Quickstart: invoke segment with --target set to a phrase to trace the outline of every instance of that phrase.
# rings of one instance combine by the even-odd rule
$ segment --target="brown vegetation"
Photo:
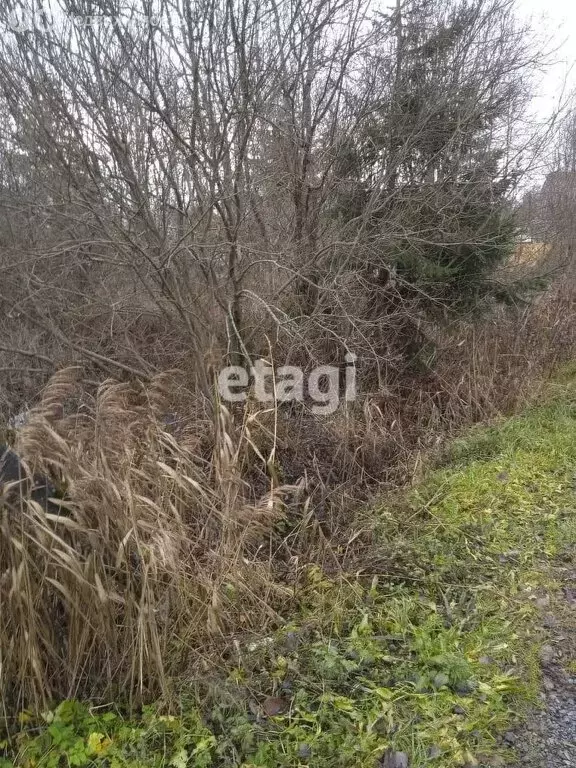
[[[386,392],[368,393],[348,411],[327,419],[306,412],[286,414],[282,406],[265,411],[254,402],[235,417],[218,401],[204,411],[180,373],[154,377],[147,383],[105,381],[96,388],[82,382],[80,369],[64,369],[54,376],[27,424],[18,434],[17,448],[32,466],[50,474],[66,493],[61,515],[46,514],[31,499],[4,509],[0,533],[2,688],[5,706],[41,704],[50,698],[83,694],[129,692],[134,702],[170,690],[170,679],[186,670],[210,669],[235,634],[259,633],[287,617],[301,568],[315,561],[328,570],[353,567],[368,572],[383,565],[370,560],[370,532],[354,517],[360,501],[381,487],[409,479],[420,467],[422,452],[438,446],[450,432],[475,421],[511,411],[534,396],[544,376],[558,363],[576,354],[576,297],[572,290],[556,288],[526,310],[500,312],[478,325],[462,324],[438,340],[438,359],[433,372],[390,384]],[[177,424],[165,426],[162,417],[175,406],[180,416]]]
[[[46,512],[30,498],[2,506],[0,532],[0,688],[5,713],[54,698],[91,694],[127,697],[132,703],[170,692],[173,678],[199,668],[207,675],[241,635],[262,632],[288,618],[303,567],[318,562],[326,571],[383,569],[382,552],[372,560],[370,527],[355,514],[373,493],[407,482],[419,471],[424,455],[467,424],[513,410],[536,394],[539,381],[576,351],[575,282],[564,277],[528,305],[519,286],[570,253],[564,242],[536,265],[510,261],[516,239],[513,185],[524,169],[510,137],[526,103],[536,60],[508,0],[410,0],[384,16],[360,0],[295,4],[266,0],[206,0],[177,6],[159,1],[162,32],[139,16],[104,33],[88,26],[81,34],[56,23],[38,31],[11,33],[0,45],[0,99],[6,111],[0,129],[1,402],[5,418],[33,404],[27,424],[15,433],[15,448],[32,470],[49,475],[60,494],[61,513]],[[313,413],[308,403],[259,403],[251,391],[245,405],[222,403],[214,383],[222,365],[265,358],[275,365],[340,365],[347,351],[356,353],[359,396],[328,417]],[[63,0],[63,10],[71,17],[77,4]],[[0,8],[0,21],[15,7]]]

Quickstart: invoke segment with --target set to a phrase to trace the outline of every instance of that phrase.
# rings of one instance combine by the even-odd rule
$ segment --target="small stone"
[[[462,707],[459,705],[457,705],[453,707],[453,713],[457,715],[464,715],[466,714],[466,710]]]
[[[515,733],[511,731],[509,731],[504,734],[504,740],[507,744],[512,745],[516,744],[517,738],[517,737]]]
[[[407,754],[403,752],[398,752],[389,748],[384,754],[380,761],[380,768],[408,768],[409,764],[409,759]]]
[[[549,692],[554,690],[554,684],[552,680],[548,678],[544,678],[543,682],[543,686],[545,690],[545,691]]]
[[[312,755],[311,747],[308,744],[304,743],[299,745],[298,750],[298,757],[305,760],[309,759]]]
[[[457,683],[454,687],[454,689],[457,694],[462,696],[466,696],[472,693],[475,689],[475,685],[470,681],[464,681]]]
[[[442,751],[438,746],[434,745],[429,748],[428,753],[428,758],[431,759],[435,759],[441,756],[442,755]]]
[[[434,688],[439,689],[445,686],[449,683],[449,678],[446,674],[442,673],[438,673],[434,678],[433,683]]]
[[[264,701],[262,707],[264,714],[269,717],[281,715],[287,712],[290,705],[288,700],[278,697],[267,697]]]

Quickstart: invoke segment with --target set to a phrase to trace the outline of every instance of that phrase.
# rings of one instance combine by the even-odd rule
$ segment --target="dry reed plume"
[[[80,369],[68,368],[56,374],[46,388],[42,400],[19,435],[17,449],[36,470],[48,471],[66,493],[60,514],[47,513],[30,498],[2,509],[0,536],[0,685],[5,713],[24,706],[40,706],[53,697],[98,693],[130,692],[132,701],[167,690],[170,676],[201,656],[207,643],[231,627],[261,627],[274,612],[273,582],[268,561],[253,554],[283,510],[282,498],[287,489],[270,484],[268,492],[258,503],[247,504],[239,471],[250,449],[249,418],[235,430],[227,410],[218,402],[213,454],[207,459],[176,440],[160,422],[170,386],[170,375],[157,376],[147,387],[105,380],[89,405],[65,416],[80,387]]]

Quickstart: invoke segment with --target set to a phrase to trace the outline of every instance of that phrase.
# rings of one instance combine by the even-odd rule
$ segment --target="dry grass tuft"
[[[55,375],[19,437],[18,449],[30,465],[57,476],[67,495],[59,514],[47,513],[30,499],[2,508],[0,534],[0,683],[5,711],[45,704],[50,698],[122,692],[134,701],[168,691],[170,678],[205,652],[217,636],[237,628],[261,628],[274,614],[281,588],[273,583],[269,558],[257,550],[285,509],[284,498],[293,490],[270,481],[268,490],[259,501],[249,498],[241,476],[248,452],[254,453],[250,432],[251,417],[235,428],[229,413],[218,402],[212,456],[207,460],[173,437],[161,421],[171,387],[168,374],[156,378],[147,386],[105,380],[90,403],[71,415],[65,414],[81,386],[79,369],[66,369]]]

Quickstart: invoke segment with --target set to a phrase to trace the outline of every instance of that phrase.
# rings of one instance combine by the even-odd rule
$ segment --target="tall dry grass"
[[[34,469],[49,473],[67,493],[59,514],[46,512],[30,498],[2,509],[0,539],[0,690],[6,715],[24,706],[40,707],[52,698],[79,695],[115,695],[135,701],[169,691],[171,677],[201,659],[203,652],[225,633],[262,627],[273,616],[281,588],[271,577],[269,560],[257,549],[285,508],[283,498],[293,490],[270,481],[268,489],[257,502],[248,503],[240,469],[245,463],[257,459],[251,440],[249,415],[236,427],[224,406],[218,401],[209,457],[202,456],[198,440],[177,440],[161,422],[171,388],[171,375],[157,376],[148,386],[104,381],[90,402],[66,416],[81,390],[80,370],[69,368],[55,374],[18,438],[17,449]]]
[[[42,707],[49,699],[72,696],[110,696],[136,703],[171,691],[173,679],[195,668],[208,668],[244,633],[261,633],[287,615],[299,571],[306,563],[318,562],[327,568],[371,569],[371,531],[359,528],[353,511],[375,492],[410,480],[418,470],[421,456],[464,425],[513,410],[537,395],[539,384],[557,364],[576,355],[576,291],[565,281],[527,308],[497,311],[481,321],[463,323],[436,335],[437,358],[433,368],[399,374],[382,390],[371,391],[360,381],[360,399],[327,418],[313,415],[304,405],[264,409],[252,400],[232,413],[216,398],[209,404],[187,390],[177,372],[160,374],[147,383],[106,380],[96,388],[83,380],[80,368],[61,369],[50,381],[25,427],[18,432],[16,448],[33,470],[48,473],[65,496],[60,513],[46,512],[29,498],[2,506],[0,532],[0,690],[6,718],[25,706]],[[177,407],[177,426],[164,416]]]

